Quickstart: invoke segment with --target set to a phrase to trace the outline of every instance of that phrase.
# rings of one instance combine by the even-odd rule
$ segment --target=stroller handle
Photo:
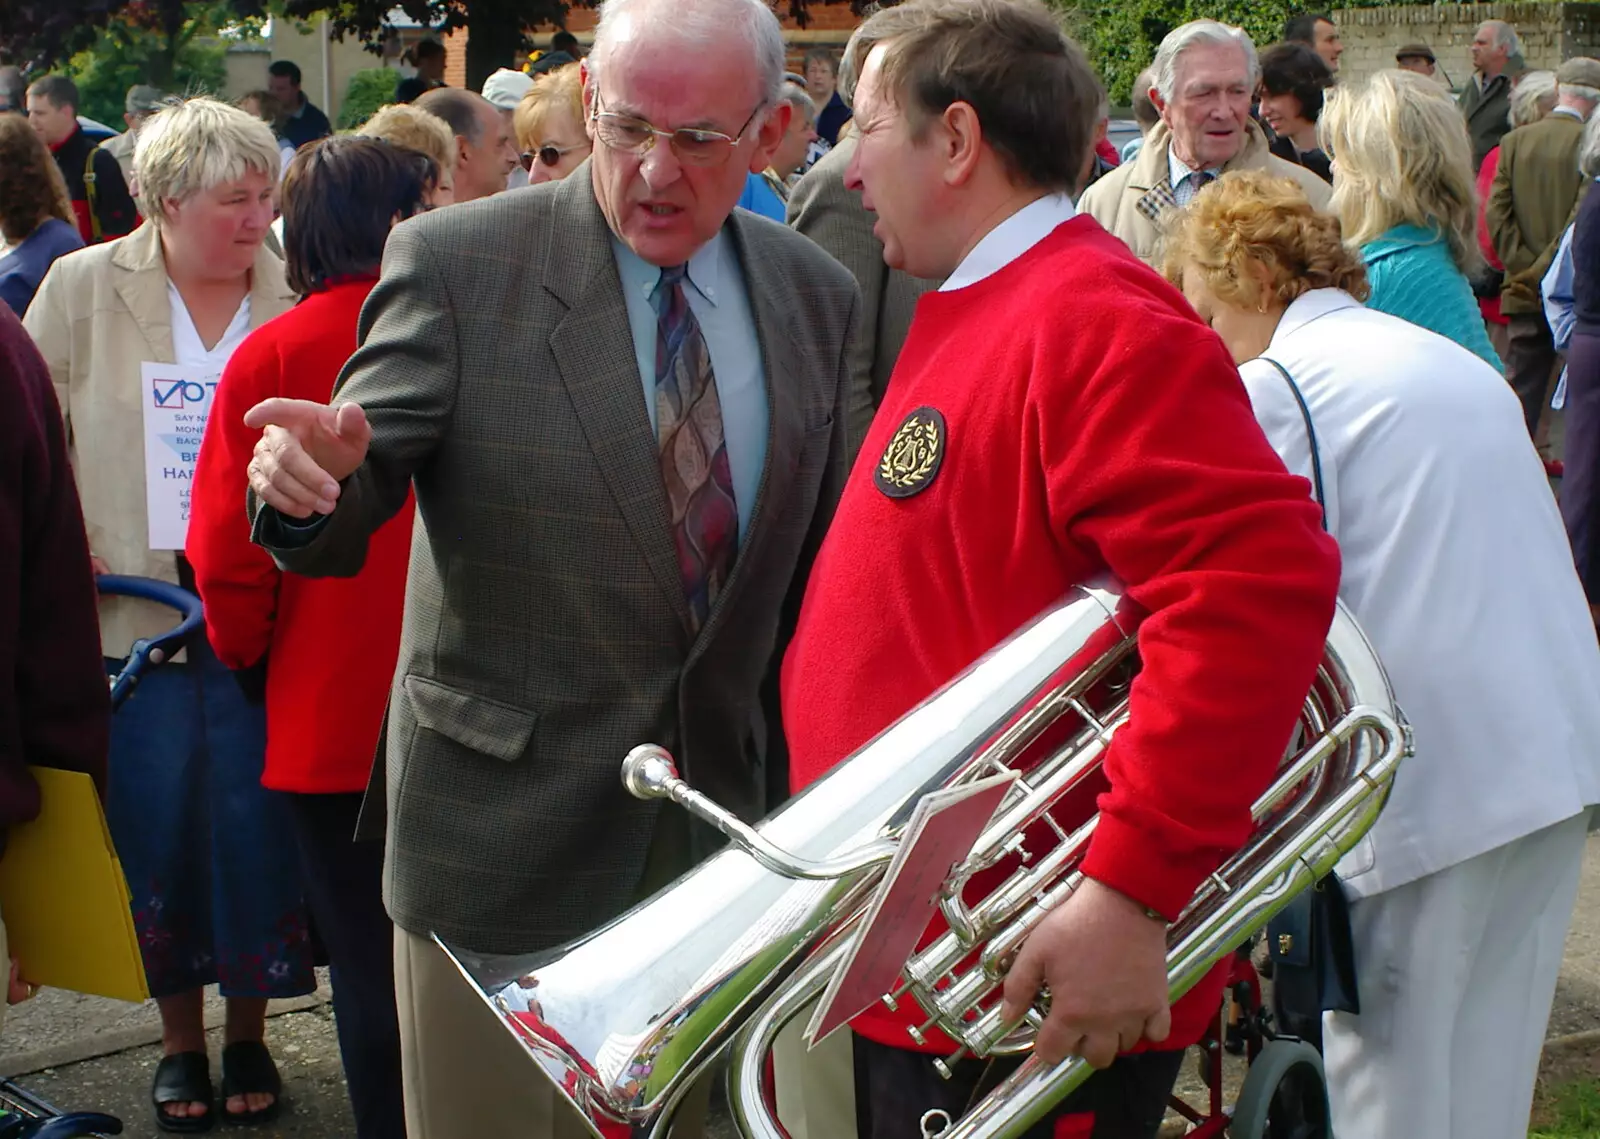
[[[175,610],[180,616],[180,621],[173,629],[159,636],[139,639],[132,645],[127,664],[111,682],[111,699],[113,707],[117,707],[129,696],[146,668],[164,663],[179,651],[186,640],[202,627],[204,620],[202,602],[194,594],[173,584],[149,578],[118,575],[102,575],[95,579],[100,594],[132,597],[150,601]]]

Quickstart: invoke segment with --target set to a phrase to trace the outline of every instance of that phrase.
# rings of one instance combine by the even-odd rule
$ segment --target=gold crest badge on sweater
[[[930,485],[940,469],[946,448],[947,434],[944,417],[937,409],[923,405],[911,412],[893,434],[875,470],[874,481],[880,491],[891,498],[906,498],[918,493]]]

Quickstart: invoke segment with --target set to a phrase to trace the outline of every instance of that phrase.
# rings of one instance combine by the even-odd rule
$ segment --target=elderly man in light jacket
[[[1200,189],[1227,170],[1260,169],[1295,179],[1318,209],[1328,208],[1331,190],[1315,173],[1270,154],[1264,133],[1250,116],[1251,101],[1259,76],[1256,49],[1243,30],[1202,19],[1178,27],[1162,41],[1150,71],[1154,82],[1149,95],[1162,117],[1133,161],[1113,170],[1085,191],[1077,207],[1124,241],[1140,259],[1153,263],[1157,256],[1164,212],[1186,206]]]

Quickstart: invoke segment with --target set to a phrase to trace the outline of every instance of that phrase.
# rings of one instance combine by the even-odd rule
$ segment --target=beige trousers
[[[395,985],[401,1037],[403,1086],[408,1139],[590,1139],[591,1131],[540,1070],[537,1063],[465,981],[446,955],[430,940],[397,928],[395,936]],[[702,1139],[710,1089],[710,1079],[702,1079],[689,1093],[672,1126],[671,1139]]]
[[[854,1094],[853,1036],[848,1028],[837,1031],[809,1052],[802,1035],[816,1008],[814,1001],[779,1034],[772,1049],[778,1118],[792,1139],[854,1139],[857,1134]]]

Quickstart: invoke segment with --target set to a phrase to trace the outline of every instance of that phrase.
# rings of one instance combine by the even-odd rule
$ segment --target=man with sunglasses
[[[749,173],[765,170],[787,126],[781,29],[764,0],[606,0],[584,75],[583,108],[594,154],[572,177],[403,221],[389,237],[383,275],[363,311],[361,346],[343,372],[333,406],[273,399],[251,410],[246,422],[265,429],[251,464],[253,532],[287,570],[312,575],[352,574],[361,564],[369,535],[415,490],[419,519],[385,746],[366,814],[387,817],[386,904],[397,925],[396,971],[409,1139],[589,1134],[429,936],[476,956],[531,953],[589,932],[678,875],[717,845],[680,811],[630,799],[617,776],[623,755],[646,740],[669,746],[696,784],[753,821],[788,791],[771,675],[846,472],[847,345],[861,322],[860,292],[846,271],[804,237],[734,209]],[[700,1134],[693,1103],[673,1131],[680,1138]]]

